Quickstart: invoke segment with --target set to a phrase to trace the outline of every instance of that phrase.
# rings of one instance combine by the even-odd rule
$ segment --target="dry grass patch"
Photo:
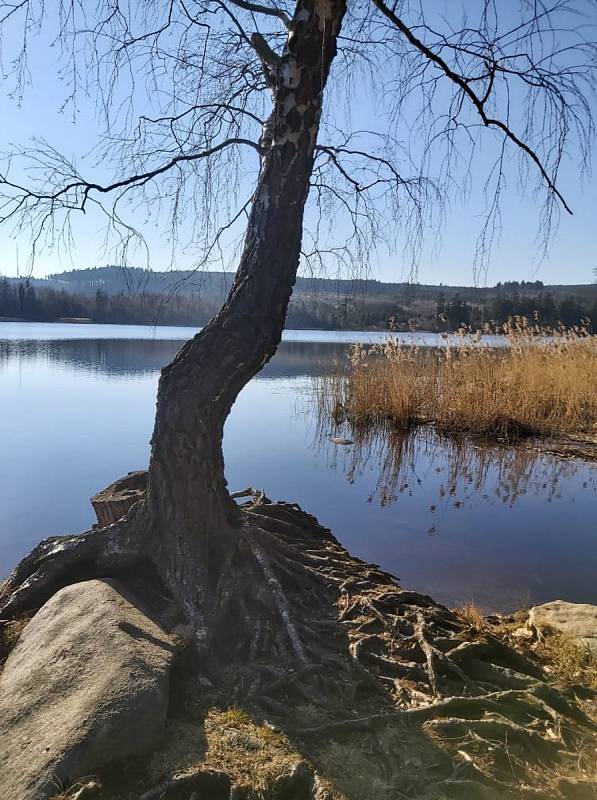
[[[506,347],[483,346],[481,335],[464,331],[447,347],[415,347],[391,340],[382,345],[353,347],[349,372],[319,380],[317,395],[321,405],[339,421],[346,418],[356,426],[389,420],[403,428],[429,421],[446,431],[465,431],[506,438],[529,434],[551,435],[596,430],[597,424],[597,338],[583,328],[556,331],[540,328],[520,319],[511,321],[502,332]]]
[[[578,640],[559,632],[543,629],[543,639],[534,648],[534,653],[550,675],[557,679],[569,684],[577,684],[597,691],[597,655],[587,646]]]
[[[160,796],[188,798],[195,790],[200,797],[220,798],[228,795],[224,784],[229,780],[235,798],[239,800],[282,800],[285,783],[298,766],[308,770],[303,758],[293,747],[285,735],[267,724],[257,723],[245,709],[233,707],[226,710],[211,707],[204,717],[194,721],[172,720],[168,726],[162,746],[154,753],[148,766],[144,782],[155,785],[161,792]],[[114,791],[113,800],[124,800],[124,796]]]
[[[205,733],[207,741],[207,752],[201,768],[219,770],[227,773],[230,777],[233,785],[246,788],[246,797],[267,798],[280,775],[288,774],[300,757],[283,734],[268,726],[255,723],[244,710],[234,708],[224,711],[213,709],[208,712],[205,721]]]
[[[456,614],[468,627],[471,632],[476,634],[480,634],[487,629],[487,623],[482,613],[473,601],[469,601],[453,609]]]

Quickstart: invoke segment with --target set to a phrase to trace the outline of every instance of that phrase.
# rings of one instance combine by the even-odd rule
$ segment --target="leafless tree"
[[[126,209],[143,207],[165,219],[174,239],[187,218],[195,218],[193,237],[198,266],[208,263],[242,222],[245,232],[235,282],[221,310],[203,330],[185,344],[160,377],[146,499],[115,525],[78,537],[46,540],[18,566],[2,591],[1,616],[5,617],[39,604],[58,587],[78,576],[115,571],[142,561],[153,565],[192,623],[198,645],[206,645],[233,603],[250,639],[252,622],[264,612],[260,581],[273,586],[284,636],[299,660],[306,657],[271,569],[281,555],[271,537],[259,537],[254,519],[238,507],[227,491],[221,445],[224,423],[239,392],[276,352],[300,259],[360,261],[391,228],[416,252],[431,211],[456,184],[458,174],[468,186],[483,136],[497,153],[486,177],[488,212],[477,252],[483,260],[499,223],[499,200],[505,189],[506,162],[519,157],[525,184],[544,195],[543,227],[548,233],[560,210],[570,210],[558,187],[558,174],[569,149],[587,166],[593,130],[591,108],[596,54],[580,12],[595,6],[563,0],[501,4],[494,1],[451,3],[447,20],[431,2],[389,3],[379,0],[183,0],[123,2],[119,0],[61,0],[57,34],[72,104],[82,92],[95,93],[102,127],[98,161],[113,166],[115,178],[102,182],[87,176],[43,141],[6,157],[1,177],[1,222],[29,230],[34,248],[63,230],[71,215],[95,207],[102,210],[125,250],[137,235]],[[40,0],[16,0],[1,4],[0,23],[18,45],[12,53],[5,37],[2,55],[12,90],[18,94],[27,81],[27,57],[32,35],[57,19]],[[376,97],[383,130],[351,130],[349,110],[360,103],[359,92]],[[330,233],[330,215],[343,216],[341,241]],[[307,198],[308,232],[302,236]]]

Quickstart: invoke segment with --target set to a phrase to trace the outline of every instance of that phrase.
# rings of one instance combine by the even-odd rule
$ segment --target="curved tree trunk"
[[[280,340],[300,258],[304,206],[308,195],[323,94],[345,8],[345,0],[303,0],[297,3],[283,56],[276,68],[271,143],[263,157],[262,168],[251,211],[242,256],[233,287],[220,313],[196,336],[186,343],[170,365],[163,370],[159,385],[155,426],[152,442],[147,505],[153,537],[154,559],[164,580],[182,602],[201,637],[220,566],[235,538],[234,528],[239,526],[238,509],[227,493],[222,450],[223,425],[239,392],[273,355]]]

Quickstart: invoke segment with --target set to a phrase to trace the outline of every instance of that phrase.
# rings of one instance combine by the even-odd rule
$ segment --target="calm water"
[[[288,331],[276,357],[242,393],[227,423],[224,442],[229,488],[262,487],[270,497],[294,501],[321,519],[354,554],[379,563],[400,577],[403,583],[450,603],[473,599],[488,609],[511,608],[528,600],[543,601],[556,598],[597,603],[597,471],[594,466],[533,454],[528,451],[481,448],[470,443],[452,444],[425,430],[407,439],[380,437],[346,447],[329,442],[332,426],[318,421],[310,390],[310,377],[323,374],[345,353],[350,341],[381,341],[385,334]],[[119,476],[147,465],[159,370],[193,331],[181,328],[0,323],[0,572],[7,572],[41,537],[86,529],[94,520],[88,497]],[[403,338],[433,345],[438,339],[430,334],[402,334]]]

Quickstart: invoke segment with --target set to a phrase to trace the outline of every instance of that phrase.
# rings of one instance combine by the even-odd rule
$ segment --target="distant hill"
[[[99,289],[109,294],[137,294],[141,293],[164,294],[173,293],[222,297],[228,292],[234,277],[233,273],[217,271],[152,271],[139,268],[126,268],[119,266],[107,266],[62,272],[43,279],[32,279],[32,284],[82,294],[93,294]],[[399,283],[378,281],[373,279],[349,279],[297,277],[294,294],[312,294],[346,296],[402,296],[406,298],[435,299],[442,293],[448,300],[457,294],[465,301],[481,303],[493,297],[500,291],[520,291],[531,295],[549,291],[554,297],[568,296],[585,297],[587,293],[597,296],[597,284],[559,285],[544,285],[541,281],[527,282],[511,281],[492,287],[450,286],[403,282]]]
[[[288,327],[361,328],[386,329],[390,323],[400,330],[412,325],[429,330],[454,329],[463,323],[478,326],[489,320],[503,321],[513,314],[532,315],[536,310],[547,325],[561,320],[567,324],[577,324],[583,316],[597,319],[597,284],[571,285],[543,285],[542,281],[526,282],[511,281],[492,287],[454,286],[383,282],[371,279],[342,279],[298,277],[292,299],[288,319]],[[106,266],[65,272],[42,278],[21,279],[7,278],[2,280],[4,300],[0,291],[0,316],[33,319],[50,319],[81,316],[104,322],[155,322],[166,324],[204,324],[217,310],[231,287],[234,276],[227,272],[154,271],[116,266]]]

